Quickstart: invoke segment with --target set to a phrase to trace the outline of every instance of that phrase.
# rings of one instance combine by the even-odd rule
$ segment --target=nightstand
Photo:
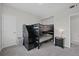
[[[55,46],[58,46],[64,48],[64,38],[59,37],[55,37]]]

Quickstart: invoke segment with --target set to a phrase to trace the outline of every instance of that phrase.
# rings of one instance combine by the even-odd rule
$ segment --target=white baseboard
[[[10,46],[17,45],[17,43],[15,42],[8,42],[8,44],[4,43],[6,44],[3,44],[2,48],[5,48]]]
[[[79,45],[79,42],[75,41],[72,41],[73,44]]]

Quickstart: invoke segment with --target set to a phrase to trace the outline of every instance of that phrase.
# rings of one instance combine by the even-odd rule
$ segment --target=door
[[[71,19],[71,24],[70,22],[71,28],[71,43],[74,44],[79,45],[79,15],[74,15],[76,16],[71,16],[70,21]]]
[[[3,42],[2,40],[3,44],[3,47],[7,47],[10,46],[18,44],[17,43],[17,39],[16,26],[16,17],[15,16],[5,15],[3,17]]]

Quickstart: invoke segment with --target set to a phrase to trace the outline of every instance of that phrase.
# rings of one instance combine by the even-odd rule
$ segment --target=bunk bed
[[[29,25],[23,25],[23,36],[24,40],[23,38],[23,44],[28,50],[32,49],[36,47],[38,47],[38,50],[40,48],[41,44],[49,41],[54,40],[54,25],[52,24],[48,25],[44,25],[39,23],[35,24]]]

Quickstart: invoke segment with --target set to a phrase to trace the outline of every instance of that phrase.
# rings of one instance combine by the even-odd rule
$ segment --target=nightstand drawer
[[[55,46],[58,46],[64,48],[64,38],[61,38],[55,37]]]

